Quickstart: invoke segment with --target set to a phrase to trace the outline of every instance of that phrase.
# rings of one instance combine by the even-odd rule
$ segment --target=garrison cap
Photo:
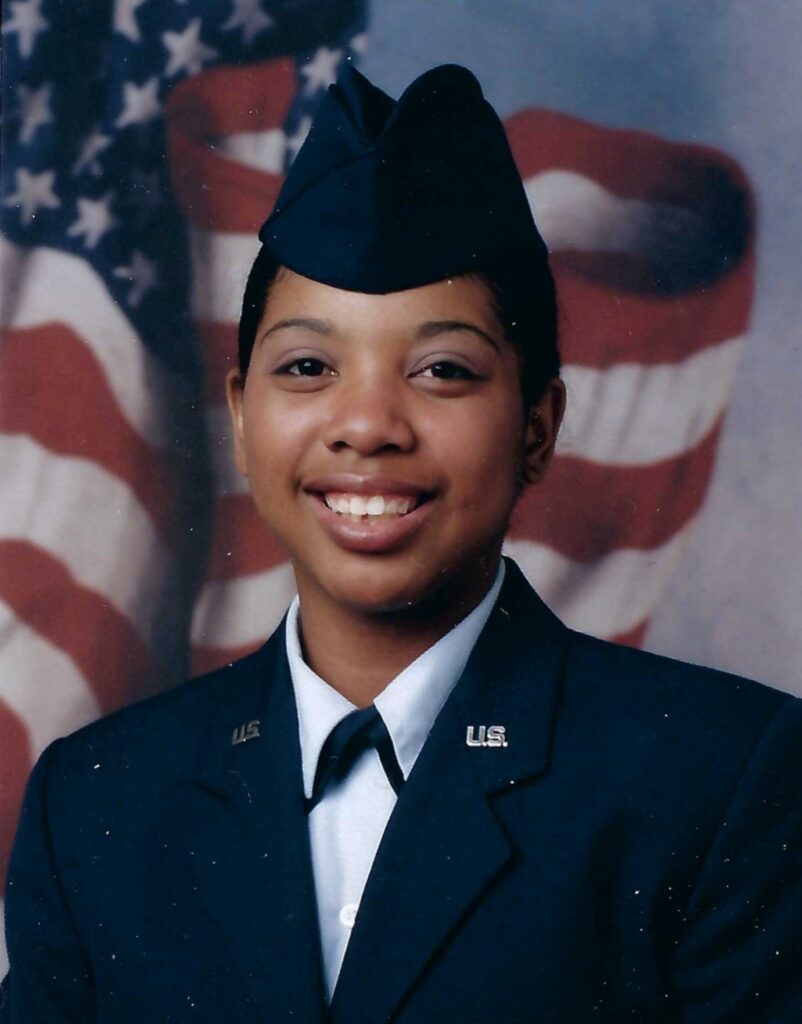
[[[303,276],[341,289],[380,294],[408,289],[490,266],[517,253],[548,256],[537,228],[501,122],[471,72],[455,64],[436,67],[419,76],[396,102],[347,63],[335,84],[329,87],[308,135],[287,176],[270,217],[260,230],[259,238],[277,261]]]

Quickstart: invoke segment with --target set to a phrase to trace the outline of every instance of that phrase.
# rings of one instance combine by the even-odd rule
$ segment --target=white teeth
[[[367,510],[367,501],[362,497],[358,495],[350,497],[350,506],[349,511],[352,516],[358,516],[365,515]]]
[[[361,522],[367,517],[377,518],[383,516],[399,516],[407,514],[416,507],[417,499],[413,497],[398,497],[386,498],[381,495],[377,495],[366,497],[360,495],[324,494],[323,499],[327,507],[341,515],[348,516],[355,522]]]

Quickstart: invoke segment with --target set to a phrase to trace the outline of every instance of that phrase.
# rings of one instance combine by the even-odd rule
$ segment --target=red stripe
[[[627,467],[594,463],[572,457],[555,458],[543,483],[528,487],[514,512],[510,536],[547,545],[574,561],[592,563],[619,548],[648,550],[661,546],[672,538],[700,508],[711,476],[720,428],[720,421],[695,448],[677,457],[645,466]]]
[[[0,746],[0,893],[5,889],[10,853],[18,821],[25,785],[33,763],[33,756],[26,727],[16,714],[0,698],[0,735],[2,739]]]
[[[526,109],[505,120],[505,128],[521,174],[524,179],[544,171],[563,169],[581,174],[595,181],[615,195],[675,205],[699,206],[701,184],[713,187],[722,174],[747,197],[752,197],[748,181],[739,165],[720,150],[700,145],[673,142],[647,132],[619,129],[591,123],[565,114],[539,109]]]
[[[223,496],[218,499],[215,509],[215,525],[207,579],[216,581],[226,580],[267,570],[286,561],[288,557],[286,551],[261,520],[249,494]]]
[[[125,483],[147,511],[163,540],[170,544],[185,532],[185,525],[176,514],[178,483],[178,467],[173,459],[144,440],[122,415],[108,386],[103,369],[83,341],[64,324],[53,323],[6,330],[0,356],[0,431],[11,434],[27,434],[41,446],[56,454],[90,460]]]
[[[624,632],[615,635],[609,638],[612,642],[633,647],[642,647],[645,634],[651,621],[647,619],[634,627]]]
[[[109,605],[102,595],[80,585],[57,559],[32,544],[22,541],[0,541],[0,596],[13,610],[17,617],[72,659],[86,679],[103,711],[107,712],[164,688],[166,681],[145,644],[128,619]]]
[[[557,283],[561,320],[561,349],[564,362],[601,369],[619,362],[634,362],[648,365],[679,362],[702,349],[743,334],[748,324],[753,288],[753,264],[750,258],[732,272],[701,290],[670,298],[628,294],[596,284],[580,275],[581,254],[557,253],[551,259]]]
[[[202,228],[226,232],[255,233],[264,221],[278,194],[283,178],[239,163],[216,150],[221,135],[247,131],[255,132],[282,127],[296,91],[294,62],[288,58],[238,67],[222,66],[188,78],[173,90],[165,106],[165,111],[173,188],[183,213],[192,224]]]
[[[720,203],[743,204],[744,253],[717,279],[673,293],[659,292],[658,270],[649,258],[637,253],[558,251],[551,256],[563,313],[562,340],[565,362],[601,367],[625,360],[644,363],[675,362],[702,348],[742,334],[747,326],[752,298],[754,270],[753,236],[754,204],[747,179],[738,164],[719,151],[710,148],[671,142],[647,133],[612,129],[549,111],[524,110],[507,119],[505,127],[521,173],[526,180],[542,172],[564,170],[580,174],[618,196],[695,210],[717,222]]]
[[[679,362],[705,348],[742,335],[747,329],[752,298],[753,263],[747,260],[726,277],[709,285],[705,290],[683,294],[681,300],[622,293],[591,281],[576,271],[581,254],[557,253],[550,258],[557,282],[561,315],[561,349],[564,362],[599,369],[621,362],[635,362],[647,365]],[[237,324],[200,321],[198,327],[204,351],[206,402],[216,404],[223,401],[226,372],[236,364],[237,342]]]

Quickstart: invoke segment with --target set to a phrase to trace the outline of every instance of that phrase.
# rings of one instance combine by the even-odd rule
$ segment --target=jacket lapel
[[[507,562],[505,585],[463,675],[436,722],[393,812],[367,883],[331,1007],[333,1024],[375,1024],[390,1018],[452,932],[470,919],[471,909],[514,863],[516,853],[493,812],[493,794],[535,778],[547,771],[568,631],[544,606],[513,563]],[[466,745],[469,727],[475,740],[479,726],[503,726],[506,746],[480,747]]]
[[[322,1020],[324,1003],[318,924],[306,816],[304,811],[299,739],[295,704],[280,627],[262,650],[236,666],[225,689],[225,708],[217,708],[202,747],[196,777],[198,808],[197,826],[198,852],[194,860],[199,892],[228,942],[227,957],[239,966],[257,1010],[256,1018],[313,1022]]]

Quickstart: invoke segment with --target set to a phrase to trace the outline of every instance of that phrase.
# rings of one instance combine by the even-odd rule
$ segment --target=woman
[[[564,405],[557,353],[554,290],[545,253],[498,119],[465,69],[443,66],[419,78],[396,104],[350,68],[330,92],[261,235],[263,247],[246,286],[238,367],[227,379],[237,458],[261,515],[288,548],[299,591],[284,623],[259,652],[218,672],[111,717],[49,747],[32,775],[15,850],[7,906],[11,970],[5,984],[6,1021],[323,1021],[345,1022],[682,1021],[793,1021],[802,1012],[800,702],[757,684],[593,640],[564,628],[500,551],[515,498],[547,470]]]

